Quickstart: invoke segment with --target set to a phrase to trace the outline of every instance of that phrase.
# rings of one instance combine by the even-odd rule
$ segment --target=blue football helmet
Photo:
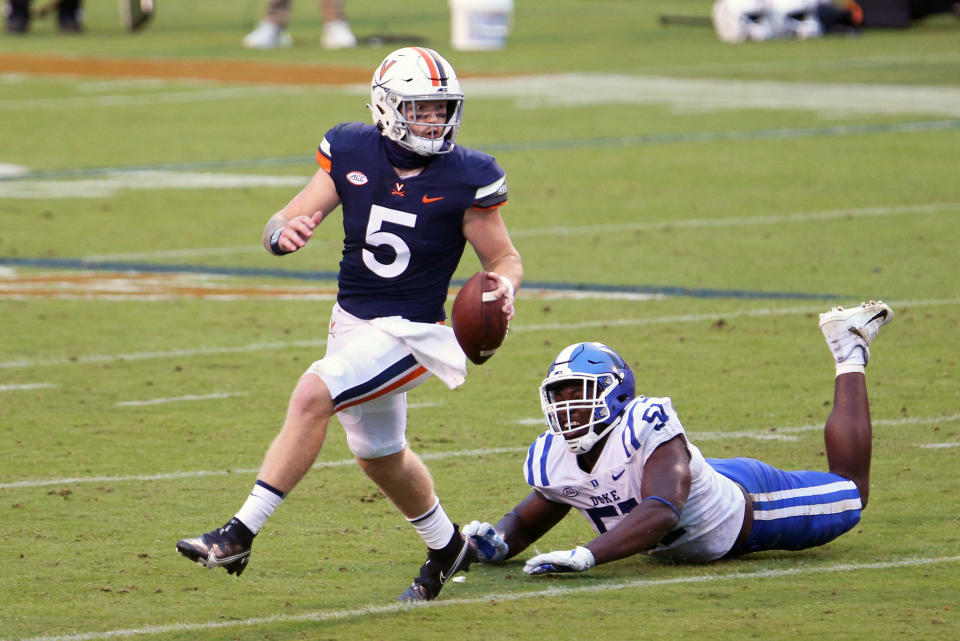
[[[599,342],[585,342],[571,345],[563,349],[551,365],[547,375],[540,387],[541,404],[549,431],[565,437],[566,448],[578,455],[588,451],[618,423],[626,406],[635,397],[635,379],[632,371],[623,358],[611,348]],[[583,386],[581,398],[569,400],[557,400],[557,391],[571,383]],[[586,423],[579,423],[572,418],[571,411],[590,409],[590,420]],[[587,428],[582,436],[567,439],[566,434]]]

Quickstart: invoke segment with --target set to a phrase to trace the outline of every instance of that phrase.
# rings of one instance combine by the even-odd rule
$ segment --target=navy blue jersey
[[[444,305],[452,276],[459,263],[466,241],[462,232],[463,215],[469,207],[493,208],[503,204],[507,197],[505,173],[492,156],[457,146],[448,154],[436,156],[419,175],[400,179],[388,160],[384,146],[386,140],[375,126],[350,122],[339,124],[327,132],[317,154],[318,163],[331,175],[341,200],[344,232],[343,257],[340,264],[338,302],[349,313],[364,319],[397,315],[418,322],[437,322],[445,319]]]

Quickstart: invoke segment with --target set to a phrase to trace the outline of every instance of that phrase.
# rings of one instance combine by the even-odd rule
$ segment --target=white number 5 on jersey
[[[393,278],[403,273],[410,263],[410,250],[406,243],[400,237],[395,234],[381,230],[382,225],[386,222],[412,228],[416,225],[416,215],[410,213],[392,209],[377,205],[372,205],[366,232],[366,241],[368,245],[379,246],[389,245],[397,252],[395,257],[390,263],[381,263],[370,250],[364,249],[362,253],[363,262],[371,271],[383,278]]]

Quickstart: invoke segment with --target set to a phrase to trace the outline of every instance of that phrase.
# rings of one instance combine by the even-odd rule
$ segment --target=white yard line
[[[956,52],[938,52],[932,53],[877,55],[856,57],[812,58],[792,57],[788,60],[771,60],[727,63],[723,62],[665,66],[649,71],[662,74],[677,72],[687,74],[697,72],[753,72],[762,73],[819,69],[846,69],[857,68],[902,67],[903,65],[960,63],[960,55]],[[648,71],[642,68],[638,72]]]
[[[823,423],[792,427],[773,427],[763,431],[747,430],[732,432],[721,432],[717,431],[705,432],[690,431],[691,438],[694,442],[732,438],[748,438],[762,440],[798,440],[792,434],[814,431],[822,431],[824,427]],[[912,417],[906,417],[894,419],[877,419],[872,421],[873,427],[897,427],[907,425],[927,425],[941,423],[950,423],[960,420],[960,413],[946,416]]]
[[[115,404],[116,407],[134,407],[173,403],[189,401],[216,400],[242,396],[246,394],[234,393],[222,393],[218,392],[204,395],[186,395],[182,396],[133,401],[122,401]]]
[[[258,468],[224,470],[199,470],[147,475],[128,475],[60,478],[54,479],[37,479],[0,483],[0,489],[34,487],[88,483],[115,483],[133,481],[173,480],[214,476],[253,474],[259,472]],[[744,430],[727,432],[719,431],[706,432],[690,431],[692,442],[740,438],[769,439],[778,434],[788,434],[823,430],[823,424],[788,427],[775,427],[756,430]],[[429,460],[439,460],[500,454],[520,454],[527,451],[527,447],[502,447],[494,448],[419,453],[422,459]],[[947,416],[913,417],[894,419],[878,419],[873,421],[873,427],[898,427],[906,425],[925,425],[960,421],[960,414]],[[322,461],[312,465],[313,469],[354,465],[354,458],[335,461]],[[543,423],[543,419],[523,419],[515,422],[521,424]],[[411,405],[411,410],[432,406],[435,404],[425,403]],[[796,440],[796,437],[781,436],[781,440]]]
[[[511,237],[535,237],[557,235],[588,235],[627,231],[650,231],[681,228],[686,229],[706,229],[726,227],[754,227],[758,225],[774,225],[840,219],[953,212],[960,213],[960,202],[948,202],[897,206],[852,208],[742,217],[714,218],[676,219],[657,222],[639,222],[612,224],[596,224],[510,230]]]
[[[52,485],[63,485],[85,483],[114,483],[134,481],[176,480],[180,479],[241,474],[256,474],[260,468],[244,468],[227,470],[199,470],[147,475],[80,477],[30,480],[6,483],[0,483],[0,489],[24,487],[38,487]],[[425,460],[439,460],[460,457],[474,457],[486,455],[523,452],[526,448],[506,447],[502,448],[476,449],[446,452],[420,453],[420,457]],[[355,464],[354,458],[335,461],[323,461],[313,464],[312,469],[349,466]]]
[[[10,369],[28,367],[55,367],[68,364],[88,364],[121,361],[121,362],[167,358],[188,357],[192,356],[277,350],[304,347],[320,347],[326,344],[326,339],[279,342],[255,343],[246,345],[229,347],[207,347],[118,354],[92,355],[40,360],[23,360],[0,362],[0,369]]]
[[[703,314],[693,314],[640,318],[601,319],[571,323],[555,323],[528,325],[511,325],[510,332],[539,331],[559,331],[609,327],[623,327],[670,323],[706,322],[732,318],[799,315],[823,312],[823,304],[800,307],[751,309]],[[891,299],[886,301],[895,307],[919,307],[948,306],[960,304],[960,297],[950,299],[902,300]],[[0,363],[0,369],[4,364]]]
[[[84,178],[72,180],[25,179],[0,182],[0,198],[37,199],[109,198],[124,190],[216,189],[234,189],[248,187],[265,187],[302,188],[310,178],[296,175],[274,175],[154,170],[138,171],[120,171],[95,178]]]
[[[299,341],[258,343],[229,347],[208,347],[119,354],[108,354],[42,359],[24,359],[9,361],[0,361],[0,370],[39,367],[52,367],[70,364],[87,364],[120,361],[131,361],[164,358],[288,349],[304,347],[317,347],[325,345],[325,339]],[[691,314],[638,318],[602,319],[573,323],[523,324],[511,325],[511,332],[542,331],[560,331],[615,326],[639,326],[655,324],[703,322],[734,318],[797,315],[809,314],[823,311],[823,304],[799,307],[750,309],[704,314]],[[949,299],[887,300],[893,307],[926,307],[949,306],[960,304],[960,297]]]
[[[57,386],[57,384],[51,383],[30,383],[28,384],[10,384],[0,385],[0,392],[28,390],[51,388]]]
[[[666,76],[586,73],[567,73],[494,78],[471,78],[463,80],[464,91],[472,98],[514,98],[519,108],[571,107],[595,104],[667,105],[680,112],[711,112],[727,110],[758,109],[795,111],[807,110],[835,116],[839,114],[919,114],[960,117],[960,87],[848,83],[789,82],[766,80],[683,78]]]
[[[490,78],[472,77],[460,79],[471,99],[490,98],[514,98],[520,108],[575,107],[585,104],[605,104],[668,105],[678,110],[699,112],[739,109],[810,110],[835,115],[839,113],[918,114],[960,116],[960,89],[954,87],[849,83],[786,82],[767,80],[688,78],[653,75],[582,73],[565,73]],[[271,99],[281,95],[335,94],[364,95],[369,92],[369,85],[353,85],[338,87],[283,85],[257,86],[221,86],[193,89],[47,98],[19,98],[0,100],[0,112],[5,111],[122,107],[234,100]]]
[[[831,210],[799,212],[783,214],[721,218],[674,219],[662,221],[572,226],[560,226],[511,230],[511,236],[520,238],[561,235],[575,235],[624,231],[648,231],[679,228],[689,229],[768,225],[808,222],[834,219],[941,213],[953,211],[960,213],[960,202],[948,202],[879,207],[850,208]],[[240,246],[161,250],[148,252],[132,252],[90,255],[84,256],[83,260],[93,262],[131,260],[147,260],[161,258],[186,258],[209,255],[230,255],[265,251],[260,245],[251,244]],[[339,241],[325,241],[329,244],[340,245]],[[320,239],[314,239],[309,246],[314,246]]]
[[[709,584],[727,581],[753,582],[758,580],[824,574],[859,572],[874,570],[886,570],[951,564],[960,561],[960,556],[943,556],[937,557],[906,558],[874,563],[847,563],[813,567],[806,565],[799,567],[753,571],[726,572],[714,571],[691,576],[657,579],[639,579],[628,581],[613,581],[590,585],[554,586],[540,590],[509,592],[502,591],[473,598],[448,598],[456,589],[455,584],[438,600],[413,604],[394,603],[341,610],[318,610],[294,614],[280,614],[267,616],[191,623],[167,623],[134,628],[124,628],[66,635],[23,638],[18,641],[90,641],[174,633],[179,634],[219,629],[239,628],[290,623],[335,621],[386,614],[399,614],[426,608],[430,609],[457,606],[488,605],[500,602],[515,602],[531,599],[569,597],[581,594],[599,594],[615,591],[635,589],[656,589],[674,585],[688,585]]]

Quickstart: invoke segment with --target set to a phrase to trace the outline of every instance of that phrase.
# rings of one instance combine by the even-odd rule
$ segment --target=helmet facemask
[[[548,427],[552,433],[564,437],[568,450],[577,455],[587,452],[619,422],[619,416],[613,416],[609,406],[609,396],[615,392],[620,381],[613,373],[593,374],[578,373],[565,376],[549,378],[541,385],[541,403]],[[567,400],[558,400],[558,391],[572,384],[580,386],[580,397]],[[567,438],[570,433],[586,430],[579,437]],[[578,420],[576,415],[586,415],[586,422]]]
[[[586,453],[620,423],[625,410],[635,396],[635,382],[633,372],[622,357],[608,346],[597,342],[584,342],[570,345],[563,349],[551,365],[540,387],[541,406],[550,432],[563,437],[569,451],[578,455]],[[567,394],[559,393],[572,385],[572,390]],[[579,437],[571,435],[582,431]],[[580,397],[572,398],[578,392]]]
[[[408,96],[401,99],[397,107],[397,127],[403,129],[405,133],[395,141],[402,146],[421,155],[445,154],[452,150],[462,119],[462,96],[445,100],[432,96]],[[441,103],[446,107],[442,122],[433,121],[428,114],[434,112],[434,103]],[[430,127],[429,135],[416,135],[414,127]]]

